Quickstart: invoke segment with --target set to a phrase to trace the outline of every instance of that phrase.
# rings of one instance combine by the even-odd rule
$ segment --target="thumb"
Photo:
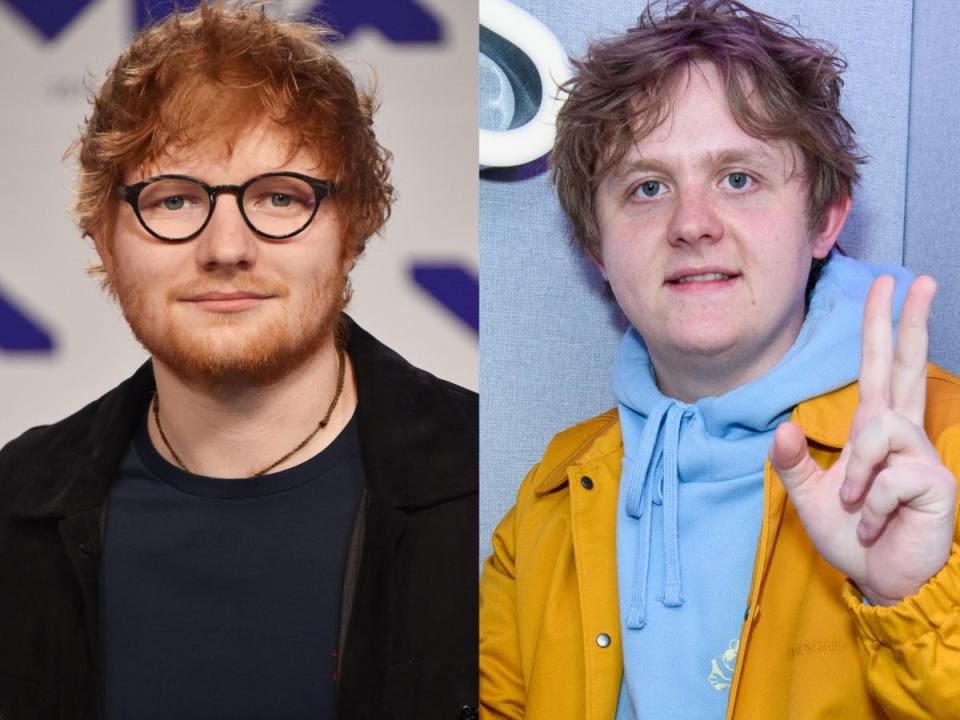
[[[769,453],[771,464],[789,494],[821,470],[809,454],[806,439],[800,427],[792,422],[785,422],[778,426],[775,432],[774,440]]]

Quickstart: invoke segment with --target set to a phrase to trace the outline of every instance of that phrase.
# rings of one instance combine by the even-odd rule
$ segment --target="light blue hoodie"
[[[614,389],[618,402],[624,449],[617,519],[617,568],[624,655],[624,683],[617,718],[675,718],[724,718],[762,515],[764,462],[775,430],[801,401],[835,390],[858,379],[863,303],[872,281],[882,273],[895,276],[894,315],[898,317],[912,276],[901,267],[872,265],[835,254],[826,265],[816,287],[802,329],[790,350],[763,376],[720,397],[707,397],[690,405],[660,394],[643,340],[632,327],[623,338],[614,367]]]

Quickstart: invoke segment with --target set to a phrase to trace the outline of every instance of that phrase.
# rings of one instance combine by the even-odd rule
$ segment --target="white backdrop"
[[[0,447],[29,426],[55,421],[100,395],[133,371],[147,357],[130,333],[119,312],[84,271],[95,259],[90,242],[82,239],[71,218],[73,165],[62,157],[88,111],[86,84],[95,86],[130,38],[135,26],[134,0],[93,0],[52,39],[45,37],[43,9],[79,5],[73,0],[0,0],[0,86],[4,91],[0,124]],[[339,53],[367,87],[374,77],[382,105],[375,124],[381,142],[394,153],[393,179],[399,198],[382,240],[374,237],[353,275],[355,293],[350,312],[361,324],[414,363],[442,377],[475,389],[478,384],[477,331],[414,281],[413,263],[450,264],[464,272],[464,280],[455,282],[454,294],[476,305],[475,279],[478,271],[476,143],[477,8],[472,0],[379,0],[386,6],[415,4],[440,23],[440,42],[394,43],[373,27],[362,27],[351,34]],[[15,314],[51,338],[51,349],[19,350]],[[315,4],[300,0],[274,1],[278,11],[295,13]],[[14,8],[35,7],[33,19]]]

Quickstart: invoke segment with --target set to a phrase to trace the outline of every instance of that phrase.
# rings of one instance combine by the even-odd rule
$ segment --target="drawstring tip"
[[[682,586],[680,582],[669,583],[665,583],[663,602],[664,607],[681,607],[683,604]]]
[[[645,609],[637,605],[632,605],[629,610],[626,617],[626,628],[632,630],[639,630],[644,628],[646,623],[645,616]]]

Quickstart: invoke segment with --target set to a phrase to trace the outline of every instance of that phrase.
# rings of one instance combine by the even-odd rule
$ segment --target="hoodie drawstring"
[[[635,464],[629,477],[626,492],[626,511],[629,516],[640,520],[637,536],[637,547],[630,604],[626,614],[626,624],[629,629],[642,629],[646,622],[647,589],[652,531],[652,503],[660,504],[663,508],[663,535],[665,574],[663,601],[665,607],[679,607],[683,605],[679,542],[678,514],[679,510],[679,483],[678,460],[679,440],[684,418],[690,416],[690,407],[672,399],[664,398],[653,408],[644,425],[635,455],[641,461]]]

